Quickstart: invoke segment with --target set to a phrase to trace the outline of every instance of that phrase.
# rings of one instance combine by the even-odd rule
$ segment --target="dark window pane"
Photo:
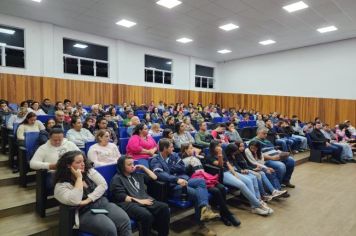
[[[104,77],[108,77],[108,63],[106,63],[96,62],[96,76]]]
[[[85,42],[78,41],[64,38],[63,41],[63,53],[66,54],[74,56],[101,60],[108,61],[108,47],[102,46],[97,45]],[[78,48],[73,46],[76,44],[82,44],[88,46],[85,48]]]
[[[0,45],[0,66],[2,66],[2,47]]]
[[[145,69],[145,82],[153,82],[153,71],[151,70]]]
[[[196,65],[196,71],[195,75],[210,77],[214,77],[214,68],[210,67],[203,66],[199,65]]]
[[[195,87],[201,87],[201,78],[199,77],[195,77]]]
[[[0,43],[4,43],[11,46],[22,47],[23,49],[24,45],[24,30],[12,27],[0,25],[0,28],[4,30],[9,30],[15,32],[12,34],[0,33]]]
[[[208,79],[204,77],[202,79],[202,88],[207,88],[208,86]]]
[[[158,57],[147,55],[145,55],[145,67],[148,68],[155,68],[157,69],[171,71],[172,69],[172,60],[170,59]]]
[[[209,79],[209,88],[212,89],[214,88],[214,79]]]
[[[164,84],[172,84],[172,77],[171,73],[165,72],[164,75]]]
[[[94,76],[94,62],[92,61],[84,60],[80,60],[81,68],[81,75],[89,75]]]
[[[24,50],[11,49],[7,48],[5,49],[6,59],[6,66],[12,67],[16,67],[23,68],[25,67],[24,56]]]
[[[153,72],[155,73],[155,83],[163,83],[163,72],[159,71],[157,71]]]
[[[64,71],[65,73],[78,74],[78,59],[73,58],[69,58],[63,57],[64,59]]]

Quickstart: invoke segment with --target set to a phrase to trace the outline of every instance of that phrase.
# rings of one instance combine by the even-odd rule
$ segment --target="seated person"
[[[170,129],[173,131],[175,130],[175,120],[173,116],[169,116],[166,121],[166,123],[165,128]]]
[[[322,151],[323,150],[328,150],[332,151],[332,157],[330,161],[336,164],[346,164],[346,162],[341,158],[342,148],[342,147],[336,145],[329,142],[329,140],[325,138],[324,134],[321,132],[322,126],[321,122],[317,122],[316,124],[315,122],[314,130],[310,133],[310,137],[313,143],[313,146],[317,149]]]
[[[211,119],[217,118],[222,116],[217,112],[217,108],[213,107],[215,108],[212,108],[212,112],[211,110],[210,115]]]
[[[227,128],[226,132],[225,133],[225,134],[228,138],[229,142],[241,142],[239,143],[243,142],[243,141],[235,127],[234,123],[230,122],[226,124]]]
[[[352,138],[352,136],[348,129],[348,126],[345,124],[339,124],[336,130],[336,133],[338,141],[343,142],[351,143],[352,146],[356,146],[356,139]]]
[[[276,131],[277,129],[274,125],[271,119],[267,119],[265,125],[266,123],[265,129],[266,127],[268,131],[266,139],[268,141],[273,145],[276,146],[280,146],[284,152],[287,152],[291,150],[291,147],[294,142],[291,140],[286,139],[288,138],[281,138]]]
[[[156,107],[154,107],[151,115],[151,120],[154,122],[163,123],[162,117],[160,113],[159,114],[159,109]]]
[[[226,125],[224,123],[220,123],[214,130],[212,130],[211,134],[215,140],[222,144],[228,144],[229,142],[228,136],[226,134],[225,136]]]
[[[39,147],[30,161],[30,168],[34,170],[46,169],[49,170],[56,170],[56,164],[59,158],[65,153],[69,151],[73,151],[77,150],[80,151],[78,147],[73,143],[64,138],[64,131],[59,127],[55,127],[50,130],[49,136],[49,140],[44,144]]]
[[[257,136],[253,139],[261,144],[261,149],[263,153],[263,157],[265,161],[265,166],[272,168],[276,171],[278,177],[281,183],[287,187],[292,188],[296,187],[290,183],[290,180],[294,171],[295,163],[294,159],[290,155],[286,158],[281,158],[281,151],[275,150],[273,144],[266,139],[268,131],[268,128],[257,128]],[[268,151],[263,152],[264,149]]]
[[[59,202],[63,204],[77,207],[75,219],[75,228],[79,228],[81,230],[95,235],[116,236],[129,236],[132,234],[131,229],[131,223],[129,218],[125,211],[113,203],[110,203],[104,195],[107,189],[107,184],[105,180],[88,162],[80,151],[71,151],[65,153],[58,161],[55,169],[56,169],[54,181],[55,183],[54,196]],[[108,214],[95,214],[91,212],[91,209],[104,209],[108,211]]]
[[[191,136],[190,132],[186,131],[185,126],[185,124],[181,122],[177,122],[175,128],[175,132],[173,136],[174,140],[175,148],[179,148],[180,149],[182,144],[187,143],[195,143],[195,141],[193,137]]]
[[[205,122],[201,122],[199,125],[199,130],[195,135],[195,143],[201,147],[204,148],[206,148],[210,146],[210,142],[214,139],[212,135],[207,131],[207,123]]]
[[[63,130],[65,134],[70,128],[71,128],[69,123],[65,122],[65,115],[63,111],[62,110],[58,110],[55,112],[55,116],[56,126],[60,126]]]
[[[311,133],[313,130],[313,123],[312,122],[308,122],[304,125],[303,130],[303,132],[306,134]]]
[[[150,113],[145,113],[144,117],[142,121],[142,122],[148,126],[149,127],[153,126],[152,125],[152,121],[151,118]]]
[[[263,116],[259,114],[258,116],[257,114],[257,119],[256,124],[258,128],[263,127],[265,127],[265,121],[263,120]]]
[[[188,132],[196,132],[196,130],[192,124],[191,125],[191,121],[189,117],[187,116],[183,118],[183,122],[185,125],[185,130]]]
[[[153,137],[162,136],[162,129],[160,128],[160,124],[158,123],[153,123],[150,130],[149,131],[149,135],[151,135]]]
[[[17,114],[12,114],[7,122],[6,127],[8,129],[12,130],[13,128],[14,123],[22,123],[25,119],[28,112],[26,107],[20,107],[20,108]]]
[[[117,112],[115,107],[111,107],[110,109],[109,107],[108,113],[109,113],[111,117],[111,121],[112,120],[117,122],[118,121],[123,121],[123,118],[118,114],[116,114]]]
[[[91,132],[83,127],[81,119],[78,117],[73,117],[72,122],[71,120],[72,129],[71,129],[67,132],[66,136],[68,140],[73,142],[74,143],[80,148],[84,148],[86,142],[90,142],[95,140],[95,138]]]
[[[88,154],[88,158],[94,165],[94,167],[115,164],[120,157],[121,155],[119,151],[117,146],[113,143],[110,142],[110,135],[108,131],[104,130],[100,130],[96,133],[95,140],[98,142],[89,148]]]
[[[112,127],[108,127],[108,121],[103,117],[101,117],[97,119],[95,128],[94,133],[95,136],[99,131],[100,130],[104,130],[109,132],[110,136],[110,141],[114,143],[116,146],[118,143],[118,139],[116,134]]]
[[[238,226],[242,223],[234,217],[233,213],[230,212],[227,206],[226,199],[226,191],[224,185],[218,182],[218,179],[217,182],[214,186],[207,186],[208,192],[212,194],[214,199],[218,205],[220,209],[220,215],[221,219],[225,225],[229,226],[231,225]],[[199,177],[200,176],[199,172],[204,172],[202,175],[211,175],[205,172],[202,163],[201,163],[200,159],[204,158],[203,156],[195,155],[194,150],[192,144],[181,144],[181,158],[184,163],[185,167],[189,170],[191,169],[193,173],[197,173]],[[217,178],[219,176],[214,176]]]
[[[25,137],[25,135],[24,137],[25,132],[40,132],[41,130],[45,130],[43,123],[37,120],[37,116],[35,113],[31,112],[29,112],[26,116],[25,120],[20,124],[17,130],[17,140],[22,141],[24,141]]]
[[[140,120],[137,116],[133,116],[130,121],[130,125],[127,129],[127,133],[129,136],[130,137],[131,137],[134,129],[139,123],[140,125]]]
[[[128,110],[127,112],[126,110],[126,117],[123,121],[123,125],[127,127],[131,125],[131,119],[134,115],[134,112],[132,110]]]
[[[89,117],[88,116],[85,120],[84,125],[83,123],[83,128],[87,129],[88,130],[93,134],[95,130],[95,122],[93,118]]]
[[[251,206],[251,212],[255,214],[263,215],[267,216],[273,213],[273,211],[266,203],[261,200],[257,198],[252,186],[247,186],[241,179],[233,167],[224,155],[221,145],[218,141],[212,141],[209,148],[210,150],[210,154],[206,160],[207,163],[217,167],[222,168],[223,172],[223,181],[224,185],[231,186],[239,189],[244,197],[248,200]]]
[[[51,103],[50,99],[46,98],[42,101],[42,102],[40,106],[40,107],[46,114],[50,115],[54,115],[55,109],[54,105],[52,104]]]
[[[290,126],[286,121],[281,121],[279,122],[278,123],[278,130],[279,136],[288,140],[291,140],[292,143],[290,147],[292,148],[290,149],[296,153],[298,153],[301,147],[301,142],[299,139],[292,136],[294,132],[293,130]]]
[[[152,157],[156,153],[157,149],[157,145],[154,139],[149,135],[148,134],[148,129],[146,125],[142,124],[138,124],[135,128],[133,134],[129,140],[126,149],[128,157],[129,156],[130,156],[139,163],[143,165],[148,166],[148,159]]]
[[[31,112],[35,113],[37,116],[40,115],[47,115],[40,107],[39,102],[35,101],[33,101],[32,105],[31,103],[31,108],[28,108],[28,111]]]
[[[117,167],[118,171],[111,181],[110,188],[113,198],[113,202],[117,204],[127,213],[129,217],[137,221],[140,225],[139,230],[139,234],[143,236],[147,236],[151,235],[151,231],[152,225],[157,231],[159,236],[166,236],[169,234],[170,212],[169,208],[167,204],[156,200],[147,194],[145,183],[148,183],[149,179],[156,181],[157,177],[153,172],[143,165],[134,165],[134,162],[132,158],[128,156],[123,156],[118,160]],[[138,173],[137,171],[142,171],[145,173]]]
[[[150,161],[150,169],[158,176],[158,180],[169,183],[169,191],[171,196],[178,198],[180,198],[182,194],[182,188],[187,189],[188,198],[194,203],[195,209],[195,218],[200,225],[199,232],[205,234],[214,234],[213,230],[209,230],[203,222],[207,220],[215,219],[219,216],[211,210],[208,200],[208,192],[205,181],[202,179],[191,179],[186,173],[184,164],[176,153],[173,153],[173,144],[167,139],[162,138],[159,142],[159,153]]]

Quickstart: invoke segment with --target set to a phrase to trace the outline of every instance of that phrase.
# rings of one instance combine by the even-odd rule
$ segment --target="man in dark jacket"
[[[46,98],[45,98],[40,106],[43,111],[47,114],[50,115],[54,115],[55,109],[54,105],[52,105],[50,99]]]
[[[132,218],[138,221],[140,226],[139,228],[140,236],[149,236],[152,226],[157,230],[159,236],[166,236],[169,234],[170,212],[167,204],[162,202],[157,201],[147,194],[145,186],[149,179],[156,180],[157,176],[149,169],[142,165],[134,165],[134,161],[131,157],[123,156],[118,161],[118,172],[111,181],[110,188],[112,195],[113,201],[126,211],[130,218]],[[136,171],[143,171],[143,174]]]
[[[332,155],[331,162],[335,163],[336,164],[346,164],[346,162],[341,159],[341,157],[342,147],[336,145],[330,144],[330,140],[326,139],[324,135],[321,131],[322,125],[320,122],[316,122],[314,126],[314,127],[313,131],[309,134],[314,147],[322,151],[324,150],[327,151],[331,150],[332,151]]]

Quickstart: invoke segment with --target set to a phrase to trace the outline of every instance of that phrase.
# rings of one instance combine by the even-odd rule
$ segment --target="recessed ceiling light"
[[[182,43],[188,43],[194,41],[192,39],[183,37],[183,38],[178,39],[175,41]]]
[[[217,53],[224,54],[231,53],[232,51],[227,49],[223,49],[216,52],[219,52]]]
[[[321,33],[325,33],[338,30],[338,28],[334,26],[327,26],[329,27],[325,27],[317,29],[317,31]]]
[[[302,1],[301,1],[288,5],[287,5],[282,8],[289,12],[291,12],[289,13],[304,9],[310,7]]]
[[[137,23],[124,19],[123,19],[119,21],[115,24],[129,28],[137,24]]]
[[[34,2],[38,2],[39,3],[43,0],[31,0]]]
[[[182,2],[178,0],[160,0],[155,3],[162,6],[163,6],[170,9],[177,6],[181,4]]]
[[[227,31],[233,30],[238,28],[240,27],[232,23],[228,23],[230,24],[226,24],[219,27],[219,28],[224,30]]]
[[[0,28],[0,33],[11,34],[12,36],[15,32],[15,30],[6,29],[4,28]]]
[[[88,45],[77,43],[74,45],[72,46],[74,47],[84,49],[88,47]]]
[[[274,44],[277,42],[273,40],[266,40],[264,41],[260,41],[259,44],[263,45],[267,45]]]

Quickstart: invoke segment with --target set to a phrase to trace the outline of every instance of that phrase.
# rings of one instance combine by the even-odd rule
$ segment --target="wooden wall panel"
[[[200,102],[204,105],[211,103],[217,103],[226,108],[233,107],[238,107],[257,110],[266,113],[276,111],[289,116],[296,114],[303,120],[312,120],[317,116],[332,125],[347,119],[356,124],[356,100],[334,99],[297,97],[262,95],[244,94],[221,93],[168,89],[118,84],[112,84],[41,77],[6,74],[0,74],[0,97],[8,100],[12,102],[19,103],[26,99],[34,99],[40,101],[44,98],[48,97],[53,101],[63,101],[66,97],[74,101],[81,101],[85,104],[101,103],[106,104],[112,103],[119,104],[133,100],[138,104],[148,103],[152,100],[157,103],[158,101],[162,100],[169,104],[183,101],[186,105],[190,102],[196,103]]]

